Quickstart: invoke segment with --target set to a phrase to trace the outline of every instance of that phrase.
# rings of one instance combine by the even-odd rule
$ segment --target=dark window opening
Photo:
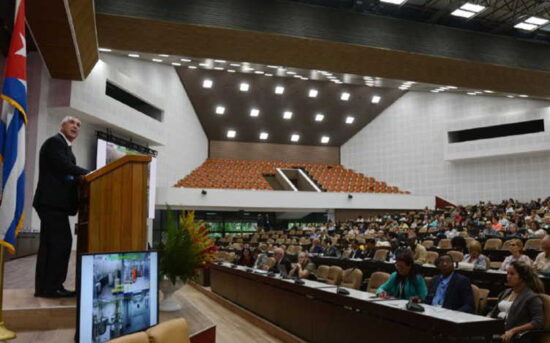
[[[510,136],[520,135],[540,132],[544,132],[544,120],[540,119],[541,120],[535,120],[516,123],[507,124],[478,128],[456,131],[452,131],[448,132],[448,137],[449,143],[454,143],[470,141],[482,139],[487,139]]]
[[[107,80],[106,87],[106,95],[113,98],[118,101],[150,117],[159,121],[162,121],[162,117],[163,111],[160,109],[144,101],[121,88],[108,81]]]

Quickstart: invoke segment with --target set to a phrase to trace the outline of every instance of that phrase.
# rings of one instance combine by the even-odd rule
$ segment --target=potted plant
[[[194,211],[186,211],[186,213],[177,217],[169,207],[167,214],[166,234],[162,238],[159,244],[159,286],[164,295],[164,298],[159,307],[161,311],[176,311],[182,308],[174,297],[174,293],[188,281],[196,276],[199,268],[203,267],[209,262],[213,260],[214,253],[217,249],[213,240],[208,237],[206,227],[202,221],[195,221]]]

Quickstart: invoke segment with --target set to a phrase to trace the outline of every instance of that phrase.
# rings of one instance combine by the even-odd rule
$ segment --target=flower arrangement
[[[169,279],[174,285],[178,277],[184,283],[188,280],[196,276],[199,268],[203,267],[209,262],[214,261],[214,254],[217,250],[213,240],[208,237],[208,230],[202,221],[195,221],[195,216],[194,211],[187,211],[185,215],[180,215],[178,219],[172,211],[168,209],[166,234],[161,240],[159,244],[160,255],[159,268],[160,270],[159,277]]]

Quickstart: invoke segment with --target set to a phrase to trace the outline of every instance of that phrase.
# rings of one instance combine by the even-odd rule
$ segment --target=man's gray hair
[[[64,125],[64,124],[68,122],[72,119],[76,119],[80,121],[80,119],[78,117],[74,116],[65,116],[62,120],[59,125],[60,127]]]

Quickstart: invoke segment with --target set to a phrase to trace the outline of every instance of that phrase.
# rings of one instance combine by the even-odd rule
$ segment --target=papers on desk
[[[422,308],[423,306],[426,311],[421,313],[417,312],[416,313],[434,318],[440,319],[457,323],[480,322],[487,321],[491,321],[496,319],[491,318],[467,313],[445,309],[443,308],[425,304],[421,304]],[[407,300],[389,300],[387,301],[379,302],[379,304],[404,310],[406,309]]]
[[[485,272],[490,273],[503,274],[507,274],[507,272],[505,271],[490,269]]]

